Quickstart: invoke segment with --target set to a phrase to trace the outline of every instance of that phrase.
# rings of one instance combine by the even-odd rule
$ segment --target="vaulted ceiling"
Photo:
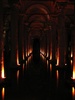
[[[52,24],[50,24],[52,20],[55,21],[56,21],[55,19],[57,18],[59,14],[63,13],[65,16],[65,22],[68,23],[75,24],[73,23],[74,21],[74,4],[73,0],[8,0],[8,1],[6,0],[9,6],[12,7],[16,7],[19,11],[19,15],[22,15],[23,17],[24,25],[27,25],[28,29],[30,33],[34,33],[38,34],[36,33],[41,33],[42,31],[46,29],[50,29],[51,25]]]

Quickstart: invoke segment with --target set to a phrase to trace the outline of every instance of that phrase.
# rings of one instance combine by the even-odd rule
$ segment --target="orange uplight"
[[[52,58],[52,52],[50,52],[50,61]]]
[[[3,53],[2,54],[2,64],[1,75],[2,78],[5,78],[4,66],[4,62]]]
[[[49,53],[47,53],[47,57],[49,57]]]
[[[2,91],[2,100],[4,100],[5,94],[5,88],[3,86]]]
[[[52,58],[52,45],[51,43],[50,54],[50,61]]]
[[[2,78],[5,78],[4,71],[4,66],[2,66]]]
[[[30,53],[32,53],[32,50],[30,48]]]
[[[75,79],[75,69],[73,69],[73,79]]]
[[[19,60],[18,49],[17,51],[17,65],[21,65],[19,64]]]
[[[59,63],[59,47],[57,50],[57,55],[56,56],[57,60],[57,64],[56,64],[58,67]]]
[[[75,60],[74,62],[75,58],[74,56],[73,58],[73,74],[72,78],[75,79]]]
[[[71,52],[71,57],[73,57],[73,52]]]
[[[56,64],[58,67],[59,63],[59,57],[57,57],[57,64]]]

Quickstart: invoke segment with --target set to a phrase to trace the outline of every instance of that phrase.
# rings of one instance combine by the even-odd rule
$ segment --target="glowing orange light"
[[[52,52],[50,52],[50,61],[52,58]]]
[[[71,59],[71,64],[72,66],[73,62]]]
[[[30,48],[30,53],[32,53],[32,50]]]
[[[4,62],[3,53],[2,54],[2,64],[1,75],[2,78],[5,78],[4,66]]]
[[[73,57],[73,52],[71,52],[71,57]]]
[[[21,65],[19,64],[19,60],[18,49],[17,51],[17,65]]]
[[[58,67],[59,63],[59,57],[57,57],[57,64],[56,64]]]
[[[58,67],[59,63],[59,47],[57,50],[57,58],[56,56],[57,60],[57,64],[56,64]]]
[[[4,100],[5,94],[5,88],[3,86],[2,91],[2,100]]]
[[[51,42],[50,54],[50,61],[52,58],[52,44]]]
[[[73,100],[75,100],[75,88],[73,86],[72,88],[72,94]]]
[[[73,79],[75,79],[75,68],[73,71]]]
[[[49,53],[47,53],[47,57],[49,57]]]

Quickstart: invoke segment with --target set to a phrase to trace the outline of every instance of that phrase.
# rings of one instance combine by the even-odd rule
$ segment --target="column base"
[[[66,82],[69,87],[74,87],[75,89],[75,79],[72,79],[72,78],[66,81]]]
[[[0,81],[0,86],[5,86],[6,82],[6,78],[1,78]]]
[[[18,70],[22,67],[20,66],[22,65],[12,64],[10,68],[11,68],[11,71],[13,69]]]
[[[50,60],[50,61],[52,65],[56,65],[57,61],[56,59],[54,60]]]

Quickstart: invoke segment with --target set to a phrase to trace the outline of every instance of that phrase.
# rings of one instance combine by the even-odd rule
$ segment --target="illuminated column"
[[[9,67],[16,67],[17,66],[17,62],[18,58],[17,59],[18,55],[18,13],[16,9],[14,8],[12,8],[11,11],[11,66]]]
[[[47,33],[46,35],[46,53],[45,51],[47,57]]]
[[[58,17],[58,42],[59,56],[59,65],[60,67],[64,67],[66,54],[67,44],[67,37],[66,34],[67,36],[65,29],[65,20],[63,19],[65,19],[63,15],[64,14],[60,14]]]
[[[23,41],[23,16],[20,15],[19,18],[18,31],[18,42],[19,54],[19,62],[21,65],[23,58],[23,43],[22,45]]]
[[[49,39],[49,56],[50,54],[49,59],[52,60],[52,33],[50,29],[49,36],[50,36]]]
[[[47,56],[47,35],[45,31],[44,30],[44,35],[45,33],[44,38],[45,39],[44,42],[45,42],[44,49],[45,52],[44,55]]]
[[[0,2],[0,77],[1,79],[2,66],[2,55],[3,51],[2,53],[4,47],[2,46],[4,46],[3,43],[3,16],[2,12],[3,12],[2,4],[2,0]]]
[[[48,38],[47,45],[47,57],[50,58],[50,37],[49,28],[47,34],[48,34],[47,37]]]
[[[74,21],[74,29],[72,33],[72,37],[73,45],[73,73],[72,78],[75,79],[75,18]],[[75,17],[75,1],[74,3],[74,19]]]
[[[52,61],[55,62],[56,58],[56,29],[55,22],[52,22],[52,31],[51,29],[52,37]]]
[[[22,38],[22,48],[23,46],[22,53],[22,57],[24,61],[25,59],[25,47],[24,43],[25,45],[24,40],[24,33],[25,35],[24,30],[24,20],[22,20],[22,33],[23,31],[22,35],[23,33]],[[23,18],[24,18],[24,17],[23,16]]]
[[[75,29],[73,32],[73,79],[75,79]]]
[[[49,26],[49,30],[48,35],[49,33],[48,37],[49,45],[49,60],[52,60],[52,35],[51,30],[51,26]]]
[[[49,57],[49,30],[47,28],[46,33],[46,39],[47,37],[46,43],[46,47],[47,51],[46,52],[46,56]]]
[[[25,50],[24,48],[25,54],[24,52],[25,58],[25,60],[28,54],[27,53],[27,32],[28,34],[27,29],[27,25],[23,26],[25,27],[24,30],[25,28],[24,33],[24,44]]]

